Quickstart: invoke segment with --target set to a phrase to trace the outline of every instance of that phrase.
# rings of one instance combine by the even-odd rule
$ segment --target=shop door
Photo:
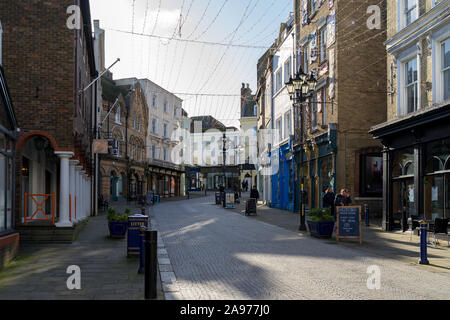
[[[394,182],[394,201],[393,220],[395,229],[403,229],[407,228],[405,224],[402,227],[402,222],[405,217],[407,219],[414,215],[415,211],[415,204],[414,191],[415,187],[413,178],[399,180]]]

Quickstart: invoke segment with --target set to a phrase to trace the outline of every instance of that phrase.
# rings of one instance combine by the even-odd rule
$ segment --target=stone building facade
[[[387,38],[386,44],[387,56],[387,121],[371,128],[371,134],[383,144],[383,164],[384,170],[383,183],[383,228],[387,230],[415,228],[419,220],[435,221],[436,218],[450,218],[450,210],[450,114],[450,5],[448,1],[427,0],[407,1],[409,2],[389,1],[387,8]]]
[[[106,73],[102,80],[102,93],[103,105],[100,118],[105,120],[101,126],[101,138],[108,140],[109,146],[108,154],[100,154],[100,188],[103,198],[110,201],[137,200],[147,192],[147,153],[145,141],[147,136],[149,112],[144,93],[139,81],[132,85],[117,85],[113,79],[111,73]]]
[[[73,225],[91,214],[92,139],[95,98],[95,86],[82,90],[97,76],[93,51],[92,32],[89,0],[66,1],[52,0],[43,2],[15,1],[1,1],[0,6],[0,17],[3,28],[3,64],[8,73],[11,97],[15,101],[17,118],[22,127],[18,137],[16,157],[16,174],[18,179],[15,192],[16,198],[15,223],[18,230],[24,233],[24,241],[26,231],[39,229],[41,225],[59,227],[67,232],[67,239],[62,236],[61,240],[71,241]],[[69,17],[67,9],[75,4],[80,8],[81,20],[79,27],[68,23]],[[49,236],[46,240],[58,240]]]
[[[381,169],[382,145],[377,141],[373,140],[368,131],[372,125],[382,122],[386,119],[386,74],[386,52],[383,44],[386,39],[386,9],[384,0],[374,9],[372,2],[367,0],[355,1],[331,0],[295,0],[295,21],[298,26],[297,39],[296,69],[309,74],[313,73],[318,81],[316,90],[304,104],[304,125],[306,133],[306,141],[302,160],[299,156],[299,139],[300,118],[297,109],[295,118],[296,138],[294,145],[297,166],[295,178],[297,187],[303,182],[307,193],[305,201],[306,208],[321,207],[324,189],[330,185],[337,193],[342,187],[350,190],[354,205],[367,204],[374,215],[381,215],[382,192]],[[300,208],[300,186],[296,190],[296,211]]]

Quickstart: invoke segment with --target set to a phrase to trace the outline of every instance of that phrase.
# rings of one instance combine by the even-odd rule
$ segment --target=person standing
[[[256,199],[256,202],[259,198],[259,191],[257,189],[256,185],[254,185],[250,193],[250,198],[252,198]]]
[[[328,187],[323,197],[323,207],[326,208],[331,208],[331,215],[335,216],[335,212],[334,205],[335,196],[332,188],[330,187]]]
[[[337,207],[342,206],[346,206],[346,202],[347,200],[345,192],[345,189],[341,189],[339,194],[336,195],[334,204],[336,208]]]
[[[345,189],[345,206],[350,206],[352,204],[351,195],[348,189]]]

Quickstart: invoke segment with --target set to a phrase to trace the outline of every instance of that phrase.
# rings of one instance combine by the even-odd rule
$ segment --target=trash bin
[[[215,203],[216,205],[220,205],[221,203],[221,196],[220,192],[216,192],[215,195]]]
[[[141,242],[140,231],[142,227],[148,228],[148,221],[149,217],[145,215],[139,214],[134,215],[128,216],[128,221],[127,256],[130,257],[132,256],[139,257],[140,253]]]
[[[246,205],[245,212],[246,215],[257,215],[256,202],[257,199],[251,198],[250,199],[246,201]]]
[[[158,204],[160,201],[160,195],[154,195],[154,204]]]

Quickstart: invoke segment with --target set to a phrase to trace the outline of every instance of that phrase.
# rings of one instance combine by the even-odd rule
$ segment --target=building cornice
[[[420,38],[431,32],[434,29],[445,23],[449,23],[450,17],[450,2],[444,0],[442,3],[438,4],[429,11],[414,22],[401,30],[385,42],[387,49],[387,53],[395,55],[399,51],[415,42]]]

